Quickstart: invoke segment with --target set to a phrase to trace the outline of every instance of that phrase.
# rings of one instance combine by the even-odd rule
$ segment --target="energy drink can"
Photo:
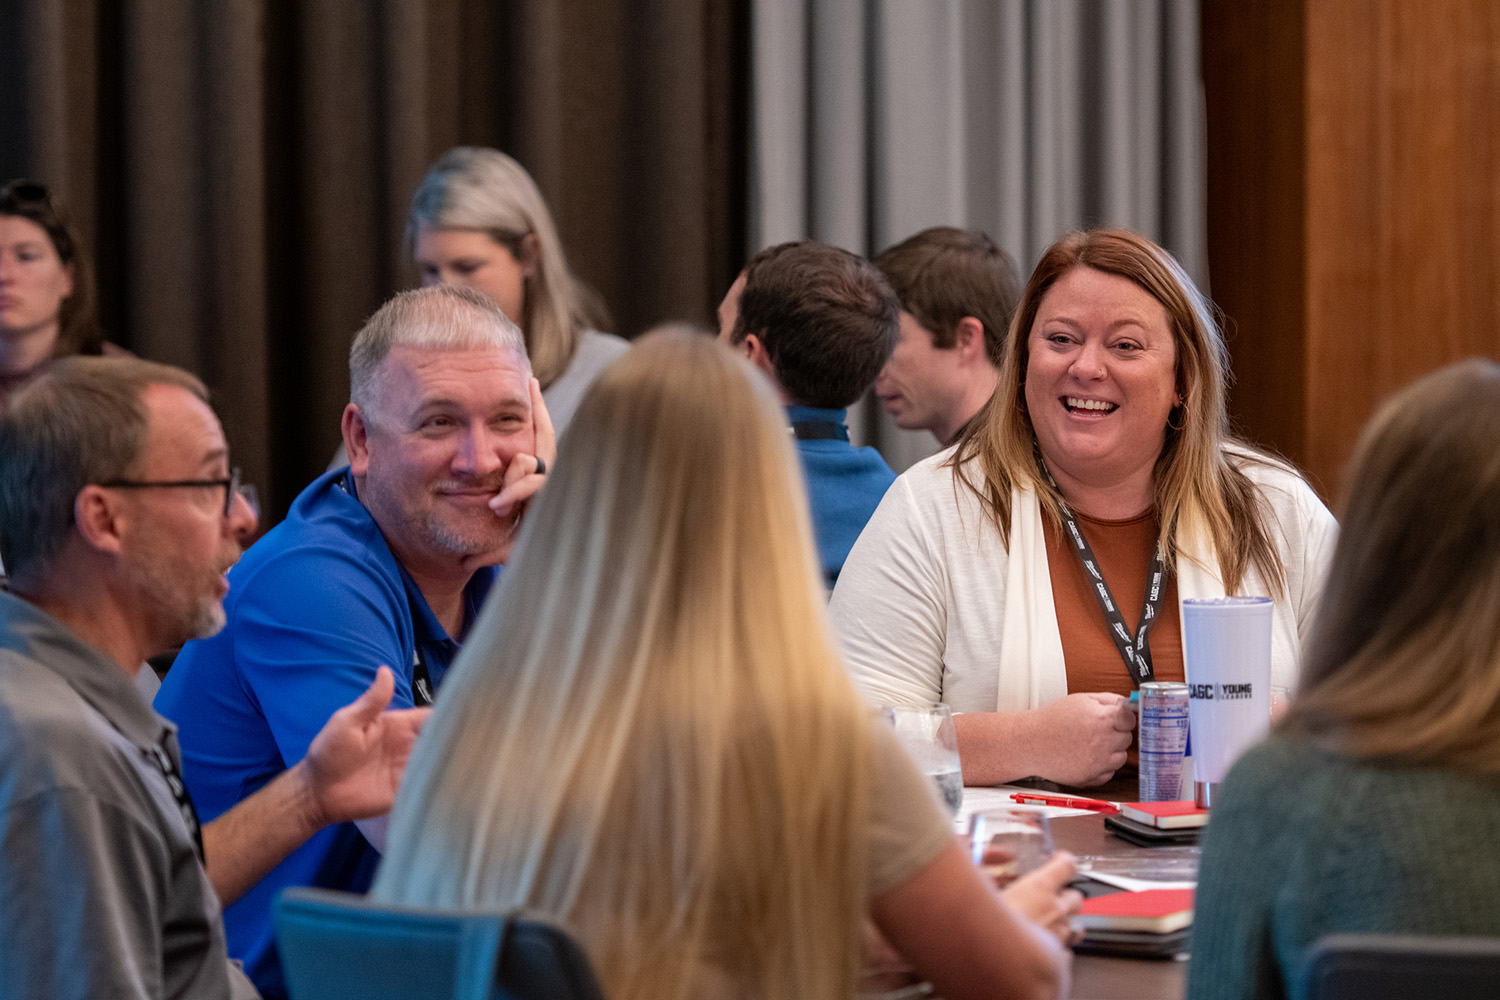
[[[1175,682],[1150,682],[1141,684],[1139,690],[1140,713],[1138,747],[1140,802],[1180,800],[1183,762],[1188,743],[1189,723],[1189,689],[1187,684]]]

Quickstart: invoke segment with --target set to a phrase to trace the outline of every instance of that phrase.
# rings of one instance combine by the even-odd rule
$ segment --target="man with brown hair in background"
[[[1006,332],[1019,297],[1021,283],[1014,260],[982,232],[935,226],[885,250],[874,261],[901,300],[900,339],[874,385],[886,410],[903,430],[929,429],[944,446],[951,445],[993,392],[1001,363]]]
[[[896,476],[874,448],[852,446],[846,420],[846,409],[864,393],[889,357],[896,339],[899,305],[888,284],[869,261],[843,249],[811,241],[782,243],[762,250],[750,260],[719,306],[720,340],[738,350],[768,377],[785,405],[804,474],[816,542],[826,584],[832,588],[851,547]]]

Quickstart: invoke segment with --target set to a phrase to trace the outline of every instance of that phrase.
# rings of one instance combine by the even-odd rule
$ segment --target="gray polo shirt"
[[[55,619],[12,594],[0,593],[0,980],[7,995],[55,998],[145,998],[254,997],[247,979],[228,961],[220,907],[198,856],[194,835],[169,781],[161,753],[181,772],[174,727],[143,703],[127,674]]]

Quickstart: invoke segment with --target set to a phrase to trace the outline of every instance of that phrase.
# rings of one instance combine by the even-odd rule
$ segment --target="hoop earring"
[[[1167,427],[1175,431],[1180,432],[1185,428],[1185,418],[1181,423],[1173,424],[1171,417],[1173,412],[1178,413],[1180,420],[1183,410],[1182,406],[1176,406],[1169,412],[1169,416],[1167,422]]]

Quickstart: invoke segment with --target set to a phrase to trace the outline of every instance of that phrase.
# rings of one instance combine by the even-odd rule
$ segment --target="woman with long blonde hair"
[[[1136,721],[1126,697],[1142,682],[1184,680],[1177,599],[1260,593],[1273,598],[1273,683],[1291,687],[1337,526],[1325,506],[1294,469],[1230,435],[1227,411],[1228,356],[1211,305],[1168,251],[1128,230],[1095,230],[1066,234],[1044,254],[1024,290],[1008,334],[998,387],[956,445],[899,476],[849,555],[830,605],[855,680],[874,698],[891,703],[949,702],[955,710],[966,782],[984,784],[1037,776],[1066,785],[1098,786],[1120,772],[1116,796],[1134,795],[1134,773],[1126,766]]]
[[[1188,995],[1195,1000],[1293,996],[1308,951],[1321,936],[1337,933],[1399,933],[1500,937],[1500,865],[1494,847],[1500,839],[1500,364],[1473,359],[1430,374],[1383,403],[1360,437],[1347,481],[1339,538],[1299,690],[1271,738],[1245,754],[1227,777],[1204,840]]]
[[[708,338],[666,333],[648,337],[600,378],[581,406],[500,585],[467,640],[408,768],[373,895],[394,903],[461,908],[528,907],[567,922],[579,935],[611,1000],[722,996],[850,998],[857,988],[863,919],[870,913],[895,947],[946,996],[1057,996],[1067,960],[1056,938],[1067,934],[1069,859],[1017,884],[1052,934],[1016,914],[984,883],[958,847],[930,789],[887,730],[872,721],[840,667],[827,627],[800,478],[780,408],[768,384],[732,353]]]

